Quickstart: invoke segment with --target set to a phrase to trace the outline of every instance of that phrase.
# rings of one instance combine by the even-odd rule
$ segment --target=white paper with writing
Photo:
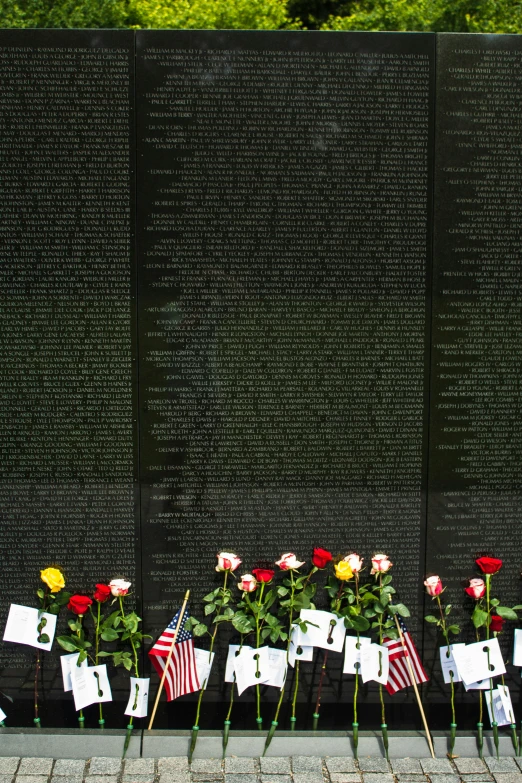
[[[281,689],[284,685],[286,677],[287,668],[286,655],[287,655],[286,650],[282,650],[273,648],[269,648],[269,679],[262,684],[273,686]]]
[[[245,650],[252,650],[251,646],[245,645],[242,646],[238,645],[229,645],[225,673],[225,682],[231,683],[235,681],[235,676],[234,665],[235,659],[237,654],[239,654],[240,649]]]
[[[0,708],[0,722],[3,722],[7,717],[7,716],[4,711]]]
[[[508,686],[502,686],[500,683],[497,688],[501,698],[504,712],[510,724],[515,723],[514,712],[510,694]]]
[[[441,666],[445,683],[449,684],[453,680],[454,683],[462,681],[453,655],[453,648],[466,646],[462,643],[449,645],[449,656],[447,655],[448,647],[443,645],[440,649],[440,656]],[[452,676],[449,675],[451,671]]]
[[[73,667],[71,670],[72,687],[76,711],[95,703],[112,702],[112,695],[107,673],[107,669],[106,665],[98,665],[90,667]]]
[[[238,656],[235,657],[234,665],[236,676],[236,680],[239,696],[248,687],[258,684],[262,684],[270,678],[269,649],[266,645],[265,647],[248,649],[243,648]],[[259,677],[255,676],[259,673]]]
[[[40,621],[39,613],[37,609],[32,607],[27,607],[15,604],[11,604],[7,621],[2,640],[27,645],[50,652],[55,632],[57,619],[56,615],[45,613],[41,615],[47,622],[41,633],[47,634],[50,640],[48,643],[40,643],[37,640],[39,634],[37,628]]]
[[[490,693],[485,694],[485,700],[487,705],[489,718],[491,724],[494,720],[499,726],[509,725],[512,722],[505,712],[503,699],[499,689],[495,689],[490,696]],[[491,703],[491,696],[493,700],[493,714],[492,716]]]
[[[388,682],[389,666],[389,656],[387,647],[376,644],[366,644],[361,647],[360,652],[361,673],[363,682],[365,683],[371,680],[384,684]]]
[[[302,645],[300,641],[301,633],[299,626],[293,624],[289,652],[289,665],[294,667],[296,660],[311,661],[313,660],[313,654],[314,650],[313,646]]]
[[[513,665],[522,667],[522,629],[515,629],[514,634],[513,664]]]
[[[146,717],[148,712],[149,678],[140,678],[130,677],[130,694],[128,703],[124,714],[137,717]]]
[[[71,669],[73,666],[77,666],[77,661],[80,653],[69,654],[60,656],[60,660],[63,680],[64,692],[72,691]],[[87,667],[87,658],[79,665],[82,667]]]
[[[487,679],[481,680],[477,682],[468,684],[464,683],[465,691],[474,690],[490,690],[490,682],[489,678]]]
[[[213,651],[210,655],[208,650],[194,648],[196,668],[201,689],[205,690],[207,686],[215,654]]]
[[[343,673],[350,674],[355,674],[359,670],[360,673],[360,650],[362,646],[371,644],[371,638],[360,636],[358,641],[357,637],[347,635],[345,641],[345,653],[344,658]],[[359,642],[359,648],[356,647]]]
[[[462,647],[454,645],[453,655],[462,680],[465,684],[473,683],[487,678],[491,678],[505,673],[506,671],[497,638],[490,639],[466,645]],[[489,660],[488,657],[488,648],[489,650]]]
[[[300,620],[308,623],[306,633],[301,630],[299,637],[299,641],[301,645],[321,648],[336,652],[342,652],[346,631],[343,619],[331,613],[320,610],[308,610],[303,609],[300,613]]]

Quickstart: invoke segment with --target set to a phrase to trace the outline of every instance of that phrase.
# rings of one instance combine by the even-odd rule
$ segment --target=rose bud
[[[286,553],[281,556],[280,560],[274,563],[279,566],[281,570],[295,570],[299,568],[303,565],[305,561],[298,561],[294,553]]]
[[[473,578],[469,580],[469,586],[465,588],[465,592],[471,597],[476,600],[480,599],[484,596],[486,592],[486,588],[484,580],[480,578]]]
[[[268,583],[273,579],[275,572],[273,569],[263,568],[255,568],[251,571],[258,582]]]
[[[434,575],[426,578],[424,582],[427,592],[432,598],[438,595],[443,591],[443,587],[441,579],[438,575]]]
[[[242,561],[238,556],[233,553],[221,552],[215,556],[218,558],[218,564],[215,570],[218,572],[230,571],[233,572],[238,568]]]
[[[102,603],[106,601],[110,597],[111,593],[111,588],[107,585],[98,583],[96,585],[96,589],[94,593],[94,598],[97,602]]]
[[[358,573],[362,568],[362,566],[364,559],[359,556],[357,553],[352,553],[347,555],[347,556],[343,558],[344,561],[349,563],[351,568],[354,573]]]
[[[372,564],[372,568],[370,573],[373,575],[377,573],[384,573],[388,571],[393,564],[389,560],[387,555],[383,554],[375,554],[371,560]]]
[[[333,560],[332,554],[327,550],[320,548],[314,548],[312,557],[311,559],[314,566],[319,569],[324,569],[329,562]]]
[[[346,581],[353,578],[353,572],[349,563],[345,560],[341,560],[334,564],[334,571],[336,578],[342,581]]]
[[[489,627],[491,631],[496,632],[501,632],[503,625],[506,620],[498,615],[491,615],[490,623]]]
[[[121,579],[114,579],[109,583],[109,587],[113,596],[118,597],[127,595],[128,592],[131,585],[131,583]]]
[[[502,566],[502,560],[500,559],[488,556],[482,556],[475,561],[483,573],[488,574],[494,574],[498,572]]]
[[[241,577],[237,587],[241,590],[249,593],[255,591],[257,587],[257,581],[253,575],[249,574],[246,574]]]
[[[64,577],[60,570],[56,568],[50,567],[43,570],[40,572],[41,580],[50,588],[51,593],[58,593],[65,585]]]
[[[78,615],[84,615],[92,604],[92,599],[87,596],[81,595],[72,595],[66,607],[71,611]]]

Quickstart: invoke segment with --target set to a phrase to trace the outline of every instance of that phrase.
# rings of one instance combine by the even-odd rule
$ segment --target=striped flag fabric
[[[403,689],[412,685],[410,674],[406,660],[405,652],[400,638],[395,640],[388,637],[383,638],[383,645],[388,649],[389,657],[389,672],[388,681],[385,686],[389,694],[392,695]],[[417,684],[425,683],[429,678],[423,666],[417,650],[403,620],[398,617],[405,644],[406,649]]]
[[[167,695],[167,702],[184,695],[200,690],[200,686],[195,659],[193,636],[191,632],[185,629],[185,624],[189,617],[188,611],[185,610],[176,640],[165,678],[164,684]],[[171,648],[175,630],[181,610],[179,610],[148,653],[152,663],[160,679],[165,669],[167,657]]]

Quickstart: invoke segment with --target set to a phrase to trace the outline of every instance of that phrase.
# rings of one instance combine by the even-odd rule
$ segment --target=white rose
[[[131,586],[131,583],[121,579],[113,579],[109,584],[111,591],[112,595],[116,597],[128,595],[127,594]]]
[[[375,554],[372,558],[372,567],[371,574],[382,573],[387,572],[392,565],[393,565],[385,554]]]
[[[295,570],[299,568],[303,565],[305,561],[298,561],[294,553],[287,553],[282,555],[279,561],[276,561],[276,565],[278,565],[281,570]]]
[[[228,571],[234,571],[238,568],[242,561],[236,554],[232,553],[225,552],[221,552],[217,554],[218,564],[215,570],[219,572]]]

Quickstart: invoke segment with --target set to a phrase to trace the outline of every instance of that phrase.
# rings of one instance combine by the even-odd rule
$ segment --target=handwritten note
[[[128,703],[124,714],[137,717],[146,717],[148,712],[149,678],[140,678],[130,677],[130,694]]]
[[[15,604],[11,604],[7,621],[4,633],[3,640],[20,644],[23,644],[47,651],[51,650],[55,632],[57,619],[56,615],[46,613],[42,613],[40,617],[37,609],[32,607],[27,607]],[[37,629],[42,617],[47,621],[42,631],[49,637],[50,641],[46,643],[37,642],[39,633]]]
[[[287,671],[286,650],[282,650],[273,648],[269,648],[268,654],[269,658],[269,678],[263,683],[266,685],[273,686],[281,689],[284,685]]]
[[[227,658],[225,672],[225,682],[231,683],[235,681],[235,672],[234,668],[235,660],[241,649],[246,650],[252,650],[251,646],[245,645],[242,646],[238,645],[229,645]]]
[[[361,673],[363,682],[365,683],[371,680],[384,684],[388,682],[389,668],[389,656],[387,647],[376,644],[366,644],[361,646],[360,653]]]
[[[235,659],[234,665],[236,676],[236,680],[239,696],[248,687],[258,684],[263,684],[270,676],[269,649],[266,645],[265,647],[248,649],[243,648],[239,654]]]
[[[289,665],[294,667],[296,661],[312,661],[313,659],[314,647],[300,644],[300,629],[294,625],[294,629],[292,633],[291,641],[289,651]]]
[[[112,702],[112,695],[107,673],[107,669],[106,665],[99,665],[90,667],[71,667],[71,673],[72,687],[75,704],[75,708],[77,711],[95,703]]]
[[[499,685],[491,694],[486,694],[485,698],[488,710],[490,722],[495,721],[498,726],[504,726],[515,722],[513,714],[513,709],[509,692],[508,687]],[[491,706],[491,699],[493,699],[493,712]]]
[[[464,643],[452,644],[449,648],[446,646],[440,647],[440,656],[441,666],[445,683],[451,683],[452,679],[454,683],[461,682],[461,677],[458,671],[458,668],[453,655],[453,649],[457,647],[464,647]],[[448,653],[448,649],[449,649],[449,656]]]
[[[302,609],[300,615],[300,620],[308,623],[306,633],[301,630],[298,638],[301,645],[308,646],[317,647],[337,652],[342,652],[346,631],[343,619],[331,613],[320,610],[308,610]]]
[[[522,629],[514,629],[514,638],[513,661],[513,665],[522,667]]]
[[[453,656],[463,682],[467,684],[494,677],[505,673],[506,671],[497,638],[462,646],[458,645],[453,645]]]
[[[345,641],[345,652],[343,669],[343,673],[350,674],[360,673],[360,663],[361,659],[360,654],[360,650],[362,646],[371,644],[371,639],[368,637],[359,636],[359,640],[354,636],[347,635]]]
[[[210,655],[208,650],[195,648],[194,651],[197,673],[201,689],[205,690],[207,686],[214,658],[215,654],[213,651]]]
[[[77,666],[77,664],[79,653],[68,654],[60,656],[61,669],[64,688],[64,692],[68,692],[72,691],[72,687],[71,670],[73,666]],[[87,667],[87,659],[85,659],[80,666]]]

